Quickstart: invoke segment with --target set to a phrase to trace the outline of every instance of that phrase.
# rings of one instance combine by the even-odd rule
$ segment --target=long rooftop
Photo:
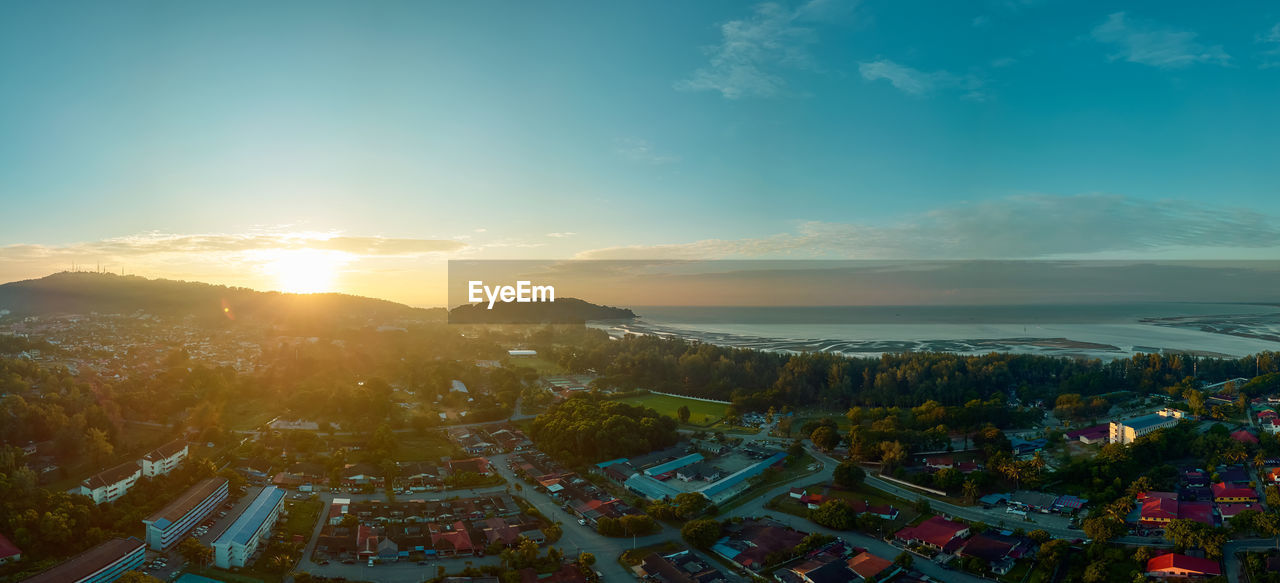
[[[285,492],[274,486],[265,487],[228,529],[215,540],[214,544],[225,543],[247,544],[279,501],[283,499]]]
[[[129,554],[144,546],[143,542],[136,538],[116,538],[105,542],[81,553],[64,562],[25,581],[25,583],[64,583],[68,581],[79,581],[115,563]]]
[[[155,523],[158,528],[167,528],[169,524],[176,522],[201,503],[222,486],[227,483],[227,478],[213,477],[201,481],[194,485],[180,496],[161,509],[151,515],[144,521]]]

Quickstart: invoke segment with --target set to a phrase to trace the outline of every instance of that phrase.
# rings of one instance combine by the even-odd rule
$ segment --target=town
[[[238,383],[237,377],[267,379],[351,346],[341,336],[299,342],[278,330],[248,354],[284,356],[239,368],[215,351],[171,355],[201,328],[181,321],[133,317],[155,327],[124,354],[144,355],[93,375],[103,347],[83,331],[122,326],[120,317],[91,315],[45,323],[37,317],[9,323],[4,412],[20,422],[5,427],[6,516],[0,542],[5,578],[22,581],[113,581],[148,577],[170,581],[581,581],[728,582],[1101,581],[1180,578],[1261,582],[1280,575],[1280,412],[1280,374],[1268,353],[1220,369],[1255,373],[1210,382],[1187,377],[1180,357],[1144,361],[1170,384],[1042,398],[1037,391],[995,391],[980,399],[945,404],[928,398],[911,407],[858,405],[835,410],[710,398],[634,388],[617,369],[580,356],[601,341],[614,350],[674,349],[705,353],[708,347],[636,338],[623,345],[580,328],[452,333],[437,323],[362,324],[363,350],[381,350],[385,341],[418,335],[447,340],[433,348],[454,356],[383,378],[357,374],[341,394],[310,404]],[[182,387],[201,382],[204,393],[134,411],[125,387],[150,395],[145,379]],[[42,428],[39,410],[54,405],[80,434]],[[60,544],[50,529],[89,530],[93,544]],[[258,408],[279,398],[275,409],[232,418],[240,398]],[[118,373],[130,377],[116,393],[92,388],[112,386]],[[94,394],[114,394],[108,409]]]

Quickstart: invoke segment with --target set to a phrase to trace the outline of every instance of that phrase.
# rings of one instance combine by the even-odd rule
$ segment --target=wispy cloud
[[[264,252],[311,250],[341,253],[356,258],[409,258],[432,254],[460,251],[466,245],[458,241],[447,240],[354,236],[317,232],[262,232],[231,234],[181,234],[150,232],[101,240],[57,245],[22,244],[0,247],[0,263],[41,263],[60,268],[72,262],[135,266],[178,261],[219,263],[225,265],[251,263]]]
[[[664,164],[679,161],[678,157],[659,152],[646,140],[635,138],[621,138],[615,141],[615,151],[621,156],[631,161],[652,164]]]
[[[545,236],[552,238],[566,238],[571,237],[577,234],[574,232],[552,232],[554,233],[549,233]]]
[[[1258,37],[1258,41],[1268,45],[1272,48],[1265,50],[1260,54],[1264,62],[1259,67],[1264,69],[1276,67],[1280,67],[1280,22],[1278,22],[1267,31]]]
[[[1123,12],[1115,12],[1092,30],[1092,38],[1098,42],[1114,46],[1118,51],[1108,56],[1112,60],[1119,60],[1168,69],[1184,67],[1200,63],[1227,65],[1231,58],[1220,45],[1206,45],[1197,41],[1198,33],[1182,30],[1154,23],[1134,21]]]
[[[719,44],[706,48],[710,63],[674,85],[676,89],[686,91],[716,91],[729,100],[752,97],[776,97],[786,93],[787,83],[781,74],[788,71],[813,68],[813,60],[808,47],[818,41],[816,33],[803,23],[823,20],[847,9],[853,3],[843,0],[811,0],[794,9],[777,3],[769,2],[755,5],[749,17],[724,23],[720,27],[721,38]]]
[[[927,72],[905,66],[888,59],[877,60],[859,63],[859,71],[863,78],[869,81],[885,80],[904,93],[915,96],[925,96],[943,90],[953,90],[961,92],[962,96],[970,99],[983,100],[986,96],[983,90],[984,81],[976,75],[958,75],[942,70]]]
[[[732,240],[706,240],[674,245],[615,247],[584,252],[578,257],[594,259],[660,259],[793,257],[812,258],[860,258],[875,259],[1032,258],[1092,255],[1110,253],[1138,255],[1185,248],[1263,249],[1280,248],[1280,218],[1246,209],[1224,209],[1182,201],[1147,201],[1116,195],[1090,194],[1069,196],[1027,195],[937,209],[889,224],[840,223],[816,221],[801,223],[795,231],[757,238]]]

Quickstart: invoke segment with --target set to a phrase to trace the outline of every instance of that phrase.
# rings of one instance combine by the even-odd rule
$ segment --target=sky
[[[802,2],[114,2],[4,3],[0,18],[0,282],[37,277],[73,267],[291,291],[343,291],[426,306],[444,304],[447,259],[1063,259],[1280,259],[1280,4],[1238,1],[1227,11],[1192,2],[1067,2],[1059,0],[899,1],[810,0]]]

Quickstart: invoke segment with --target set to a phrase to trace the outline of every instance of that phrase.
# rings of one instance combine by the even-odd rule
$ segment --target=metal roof
[[[218,537],[214,544],[225,543],[247,544],[280,501],[284,498],[285,492],[281,489],[274,486],[267,486],[259,494],[227,530]]]

